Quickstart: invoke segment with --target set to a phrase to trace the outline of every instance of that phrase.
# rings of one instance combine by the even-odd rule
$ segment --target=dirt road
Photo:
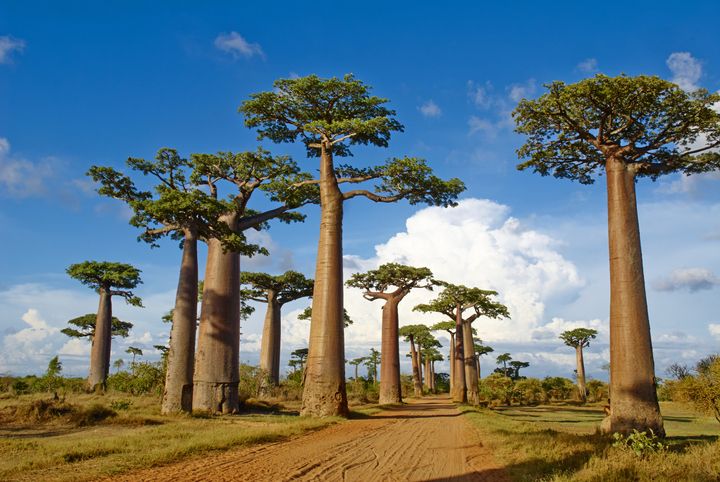
[[[223,454],[128,474],[112,480],[141,481],[378,481],[507,481],[507,477],[494,461],[491,453],[483,445],[473,427],[447,399],[426,399],[414,401],[400,408],[389,409],[364,419],[352,420],[287,441],[228,451]]]

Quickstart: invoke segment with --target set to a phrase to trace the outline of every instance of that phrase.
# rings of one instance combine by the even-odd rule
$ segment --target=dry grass
[[[464,408],[465,413],[476,425],[500,461],[514,480],[579,481],[720,481],[720,426],[712,419],[700,416],[677,404],[662,405],[666,423],[668,451],[658,454],[650,454],[641,458],[617,448],[613,448],[611,439],[596,433],[596,428],[603,415],[600,407],[549,406],[504,408],[496,411]]]
[[[92,480],[138,468],[152,467],[191,457],[244,445],[278,440],[335,423],[337,419],[313,419],[297,416],[275,404],[250,403],[252,414],[203,418],[181,415],[163,418],[159,413],[159,400],[155,397],[132,397],[110,394],[105,396],[91,395],[77,395],[69,398],[61,405],[75,407],[76,412],[97,415],[102,409],[117,414],[101,420],[93,420],[93,424],[83,423],[63,415],[57,416],[43,415],[40,420],[25,416],[8,422],[8,412],[21,413],[23,406],[38,405],[39,396],[30,396],[0,401],[0,411],[6,418],[0,430],[0,480],[45,480],[49,481]],[[110,411],[110,405],[128,408]]]

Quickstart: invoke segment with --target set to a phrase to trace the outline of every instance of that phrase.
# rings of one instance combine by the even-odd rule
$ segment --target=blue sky
[[[70,317],[95,311],[94,295],[63,274],[69,264],[91,258],[131,262],[143,270],[145,284],[139,289],[147,308],[139,311],[116,302],[116,313],[137,324],[131,339],[117,342],[113,357],[119,357],[128,344],[146,346],[149,359],[157,358],[150,346],[163,342],[169,328],[158,319],[172,304],[180,252],[172,241],[155,250],[137,242],[122,205],[98,197],[84,174],[92,163],[122,168],[126,157],[151,157],[160,146],[175,147],[182,153],[255,150],[255,133],[245,128],[236,107],[251,93],[269,89],[276,78],[312,74],[331,76],[352,72],[391,102],[405,128],[386,149],[359,149],[354,162],[371,163],[403,155],[424,157],[442,177],[461,177],[469,187],[456,213],[440,213],[405,204],[376,206],[360,199],[346,205],[345,244],[347,274],[398,258],[429,266],[450,280],[497,289],[513,309],[513,320],[477,326],[487,343],[532,363],[529,374],[571,374],[573,355],[556,342],[556,331],[581,324],[607,329],[607,261],[604,182],[589,187],[517,171],[515,150],[521,143],[508,116],[518,98],[541,95],[542,84],[554,80],[575,81],[598,72],[659,75],[690,87],[720,88],[716,2],[605,2],[601,8],[585,8],[581,2],[470,2],[438,5],[434,2],[365,2],[361,4],[278,2],[270,4],[148,2],[24,2],[0,4],[0,270],[0,345],[0,372],[40,372],[58,351],[71,373],[84,374],[86,345],[70,344],[58,331]],[[690,180],[672,176],[656,183],[641,181],[638,191],[652,325],[659,373],[672,359],[689,363],[719,348],[720,320],[717,311],[720,236],[718,176]],[[317,211],[309,208],[305,225],[276,225],[255,237],[270,248],[270,259],[243,260],[243,268],[278,272],[291,267],[312,276],[317,235]],[[348,359],[379,345],[379,309],[348,289],[345,302],[357,323],[347,334]],[[302,346],[307,326],[293,318],[305,301],[286,308],[285,351]],[[257,315],[243,325],[243,361],[256,362],[260,323]],[[602,334],[588,363],[590,374],[600,377],[608,341]],[[297,146],[263,143],[265,147],[311,166]],[[458,234],[421,250],[422,238],[444,228]],[[409,313],[413,301],[408,299],[405,320],[429,322]],[[452,259],[437,255],[442,249],[454,253]]]

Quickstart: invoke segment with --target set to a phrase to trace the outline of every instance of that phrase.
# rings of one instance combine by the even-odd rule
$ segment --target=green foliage
[[[479,384],[479,389],[481,397],[486,400],[499,402],[500,404],[509,405],[512,397],[514,386],[513,380],[499,373],[493,373],[481,380]]]
[[[715,355],[702,360],[698,364],[696,368],[697,375],[688,375],[672,384],[672,399],[691,403],[696,409],[705,414],[712,415],[720,422],[720,357]]]
[[[509,362],[511,372],[510,377],[514,380],[518,380],[521,378],[519,373],[520,369],[528,367],[530,364],[529,362],[525,362],[514,360]]]
[[[377,367],[380,363],[381,359],[381,353],[377,350],[371,347],[369,356],[365,357],[364,365],[366,366],[369,376],[373,383],[377,383]]]
[[[620,433],[613,433],[613,447],[626,451],[630,451],[639,457],[644,457],[650,454],[663,452],[667,450],[668,446],[662,443],[660,439],[654,433],[650,428],[649,433],[645,432],[640,432],[634,428],[632,433],[625,436]]]
[[[257,396],[267,376],[258,366],[254,366],[243,363],[240,363],[239,368],[239,380],[238,391],[241,403],[250,398],[253,398]]]
[[[86,261],[81,263],[70,265],[66,271],[69,276],[98,291],[103,290],[114,296],[121,296],[125,299],[127,303],[132,305],[142,307],[142,302],[140,298],[135,296],[130,290],[138,286],[142,281],[140,278],[140,270],[128,264],[123,263],[109,262]],[[112,288],[122,288],[120,290]]]
[[[296,317],[300,320],[311,320],[312,314],[312,307],[308,306],[304,311]],[[346,309],[343,307],[343,320],[345,329],[346,328],[354,323],[350,317]]]
[[[589,346],[591,340],[596,338],[598,332],[594,329],[582,328],[577,328],[572,330],[567,330],[560,334],[559,338],[562,339],[567,346],[584,348]]]
[[[569,399],[576,388],[576,387],[572,380],[562,377],[547,377],[542,380],[542,385],[547,394],[549,399],[559,401]]]
[[[526,378],[516,382],[513,388],[513,400],[520,405],[536,405],[546,401],[546,394],[541,381],[535,378]]]
[[[87,314],[70,320],[67,323],[74,326],[78,329],[69,327],[61,330],[62,333],[70,337],[80,338],[85,337],[92,339],[94,337],[97,314]],[[125,338],[129,336],[129,331],[133,328],[133,323],[119,320],[118,318],[113,316],[111,319],[111,337],[119,336]]]
[[[133,403],[132,400],[115,400],[110,403],[110,407],[111,409],[116,411],[127,410],[131,407]]]
[[[415,288],[422,288],[431,290],[435,283],[432,277],[432,272],[427,268],[417,268],[396,263],[386,263],[373,270],[363,273],[354,273],[345,284],[350,287],[361,288],[365,293],[365,297],[370,300],[379,299],[380,295],[390,292],[397,296],[403,296]]]
[[[507,309],[503,304],[492,300],[492,297],[497,295],[497,291],[484,290],[477,288],[472,288],[461,285],[455,285],[444,282],[436,282],[440,285],[444,287],[444,289],[437,298],[425,304],[420,304],[414,307],[413,310],[425,313],[436,312],[443,314],[454,320],[458,309],[462,312],[466,310],[471,310],[474,312],[468,317],[464,318],[465,322],[470,323],[481,316],[495,319],[509,316]]]
[[[518,151],[518,156],[526,161],[517,166],[520,170],[530,168],[544,176],[550,174],[560,178],[568,178],[586,184],[594,183],[594,176],[600,173],[609,154],[618,156],[639,175],[653,178],[673,172],[689,174],[720,169],[720,153],[709,151],[720,144],[720,115],[712,108],[720,99],[720,95],[708,93],[704,88],[688,94],[671,82],[652,76],[629,77],[624,75],[612,77],[599,74],[572,84],[556,81],[546,85],[547,92],[535,100],[522,99],[513,113],[517,132],[528,136],[526,142]],[[704,145],[698,149],[692,145],[705,135]]]
[[[600,380],[591,379],[586,382],[586,388],[588,392],[588,396],[590,401],[594,402],[598,402],[605,401],[609,398],[609,388],[608,384]]]
[[[243,299],[266,303],[268,300],[268,292],[272,291],[280,305],[302,298],[312,296],[314,283],[312,279],[306,278],[303,274],[291,270],[279,275],[275,276],[264,273],[248,272],[242,272],[240,275],[240,283],[246,287],[241,290],[241,295]]]
[[[161,395],[164,387],[165,375],[163,364],[159,362],[154,363],[150,362],[134,362],[132,372],[121,371],[114,374],[109,375],[106,383],[108,390],[130,393],[134,395],[147,394]]]

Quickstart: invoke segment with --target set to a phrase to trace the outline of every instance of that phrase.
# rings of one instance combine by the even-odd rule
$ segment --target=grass
[[[159,400],[155,397],[147,397],[108,394],[103,396],[93,395],[68,396],[63,406],[80,407],[76,412],[91,414],[75,420],[65,412],[58,416],[9,420],[7,415],[19,413],[15,407],[35,406],[40,399],[36,396],[24,396],[14,400],[4,399],[0,402],[0,435],[0,480],[24,480],[69,481],[93,480],[134,469],[152,467],[213,452],[251,444],[275,441],[329,425],[339,420],[335,418],[315,419],[300,417],[276,404],[250,403],[249,414],[211,417],[195,417],[184,415],[167,417],[159,415]],[[108,417],[104,410],[115,414]],[[110,406],[119,408],[111,411]]]
[[[477,427],[500,463],[504,465],[513,480],[524,481],[645,481],[714,481],[720,480],[720,425],[712,418],[699,416],[680,404],[663,403],[662,408],[668,437],[664,442],[670,446],[666,452],[639,457],[630,452],[612,446],[612,439],[596,433],[596,428],[603,416],[601,407],[589,407],[556,405],[532,407],[506,407],[495,410],[486,410],[463,407],[463,411]]]

